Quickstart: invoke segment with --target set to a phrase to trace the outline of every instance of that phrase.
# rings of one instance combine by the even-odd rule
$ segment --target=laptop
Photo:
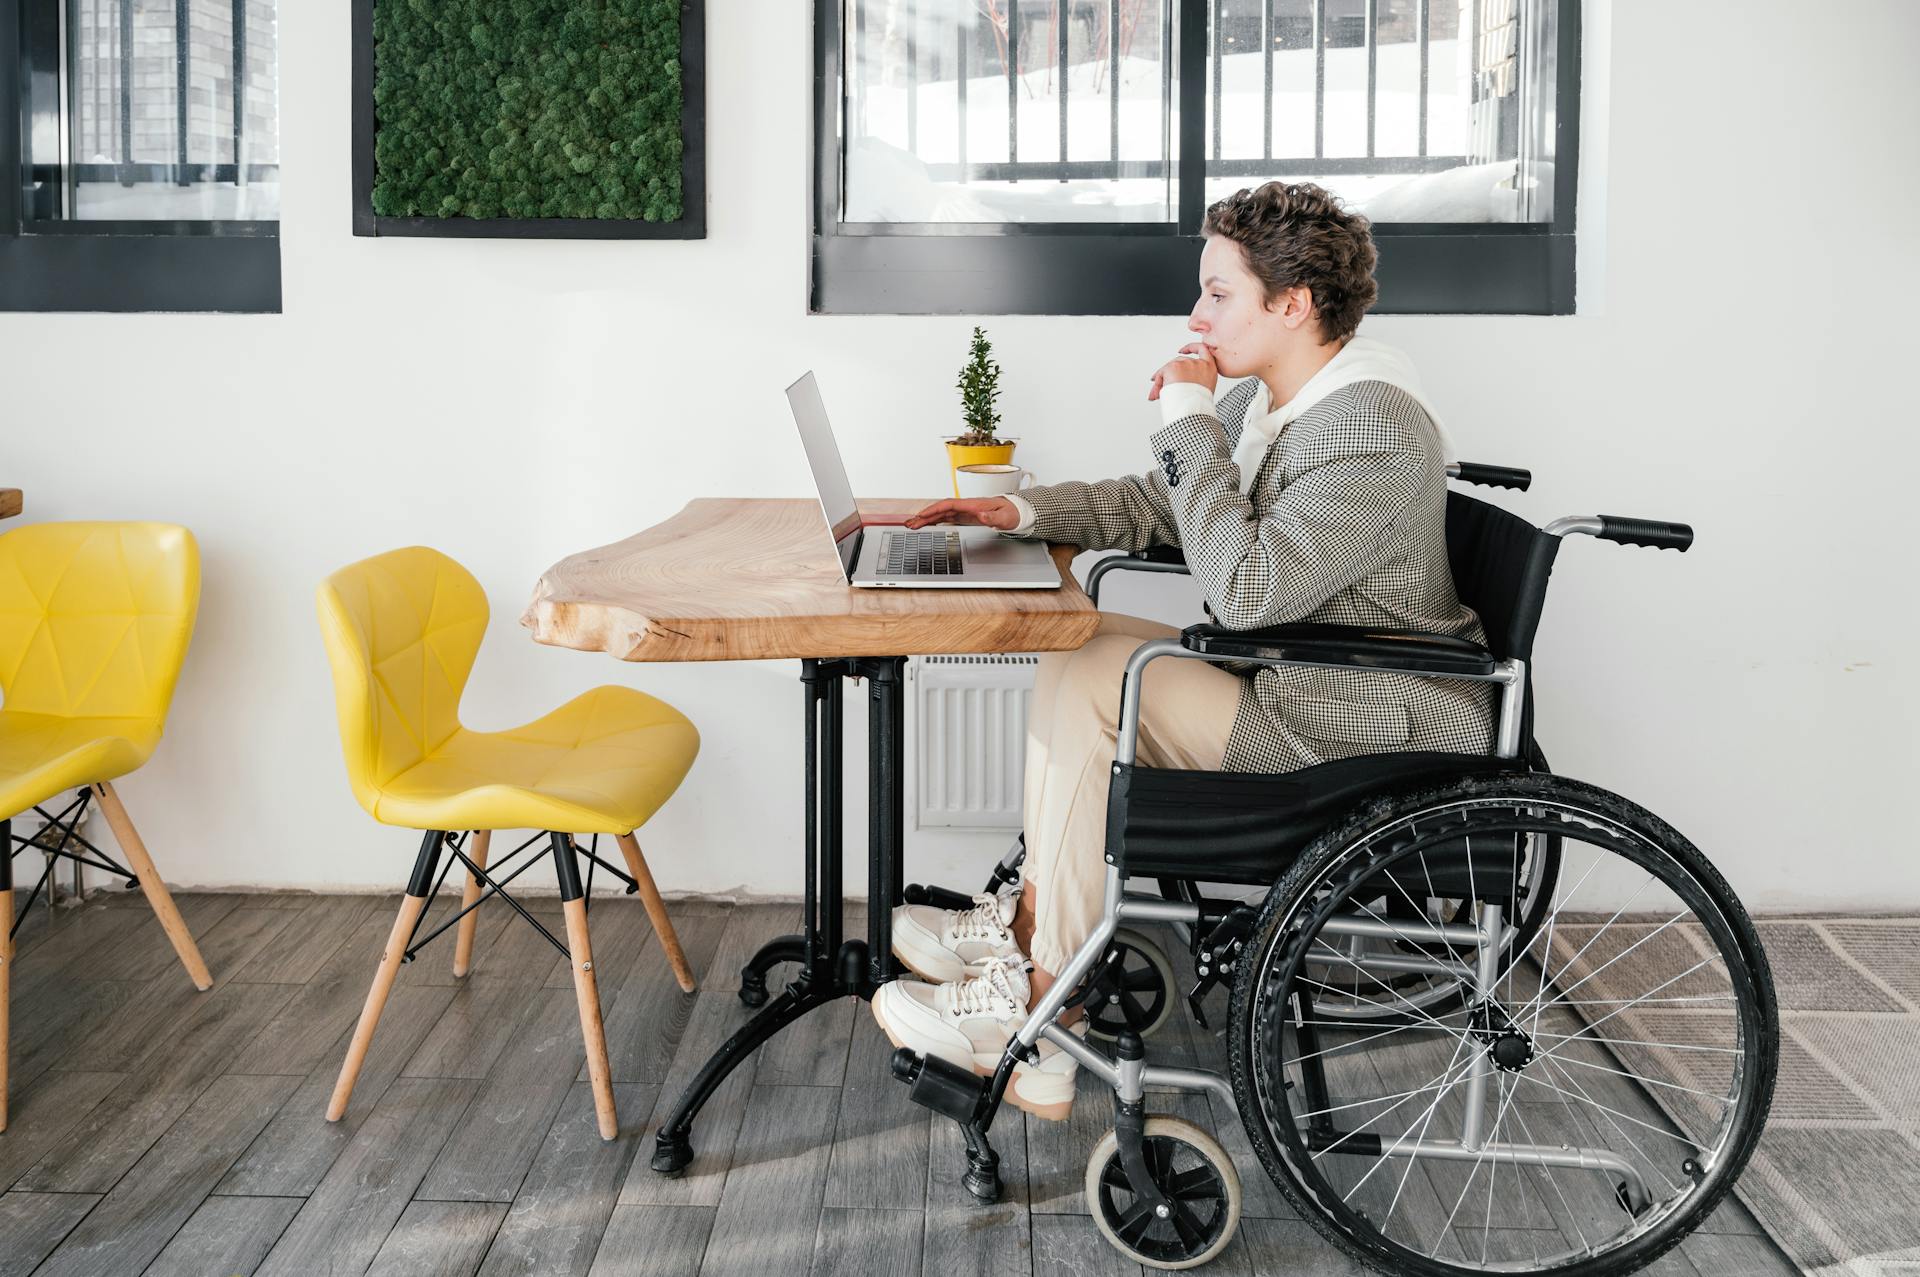
[[[1063,583],[1046,543],[1007,538],[991,528],[936,525],[918,530],[877,522],[863,526],[813,373],[809,372],[787,388],[786,392],[815,481],[828,533],[850,585],[863,588],[934,588],[1053,589]]]

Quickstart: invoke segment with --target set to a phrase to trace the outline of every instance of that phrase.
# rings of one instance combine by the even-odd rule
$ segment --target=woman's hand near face
[[[931,524],[954,524],[991,527],[1001,531],[1011,531],[1019,522],[1020,516],[1013,503],[1004,497],[945,499],[925,507],[907,518],[905,525],[908,529],[918,529]]]
[[[1182,347],[1181,356],[1169,361],[1153,377],[1147,398],[1151,401],[1158,400],[1163,385],[1174,382],[1187,382],[1201,385],[1211,392],[1217,386],[1218,370],[1211,351],[1202,343],[1195,342]],[[1194,354],[1198,358],[1186,358]]]

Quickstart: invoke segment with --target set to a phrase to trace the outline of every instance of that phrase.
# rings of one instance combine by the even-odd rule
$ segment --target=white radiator
[[[917,828],[1020,829],[1026,719],[1038,657],[1018,655],[919,656],[909,661],[912,757]]]

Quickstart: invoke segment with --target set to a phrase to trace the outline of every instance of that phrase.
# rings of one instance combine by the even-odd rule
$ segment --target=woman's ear
[[[1314,310],[1311,287],[1303,285],[1296,285],[1285,290],[1281,296],[1280,316],[1288,330],[1298,329],[1313,318]]]

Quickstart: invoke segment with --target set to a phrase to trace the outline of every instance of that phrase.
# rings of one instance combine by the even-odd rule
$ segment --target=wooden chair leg
[[[203,992],[212,986],[212,978],[190,933],[117,793],[110,783],[102,782],[94,786],[99,798],[101,808],[149,903],[195,986]]]
[[[677,981],[684,992],[692,993],[698,987],[652,876],[636,841],[631,833],[619,835],[618,840],[630,873],[638,884],[638,892]]]
[[[426,895],[407,894],[403,899],[371,986],[329,1104],[327,1121],[338,1121],[345,1113],[353,1088],[363,1064],[385,1004],[403,961],[407,943],[426,904]]]
[[[610,1068],[592,958],[585,899],[572,899],[563,902],[572,971],[600,1134],[604,1140],[614,1140],[618,1134],[618,1122],[610,1078]]]
[[[468,973],[477,924],[478,910],[465,915],[458,924],[453,963],[453,976],[462,978]],[[491,831],[477,829],[473,834],[468,855],[482,869],[487,867]],[[482,886],[478,878],[469,872],[463,894],[462,908],[470,908],[480,898]]]
[[[329,1103],[327,1121],[338,1121],[345,1113],[354,1086],[365,1059],[387,999],[406,954],[406,949],[433,889],[445,834],[437,831],[425,831],[422,839],[409,883],[370,988]]]

